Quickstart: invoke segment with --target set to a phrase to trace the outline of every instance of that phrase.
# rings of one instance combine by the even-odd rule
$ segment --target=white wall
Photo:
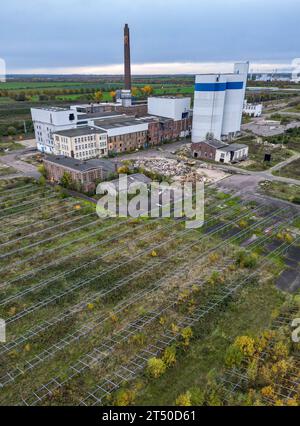
[[[222,136],[227,136],[234,134],[240,130],[247,79],[247,75],[249,67],[249,63],[237,63],[234,67],[234,74],[208,74],[196,76],[192,139],[193,142],[199,142],[205,139],[207,133],[212,133],[216,139],[221,139]]]
[[[225,90],[218,90],[221,84],[222,88],[226,82],[226,78],[222,75],[215,75],[200,75],[196,76],[196,86],[194,102],[192,137],[192,142],[202,142],[206,137],[207,133],[212,133],[216,139],[221,139],[222,128],[225,97]],[[211,90],[214,84],[217,90]]]
[[[148,100],[148,114],[153,115],[160,116],[173,119],[175,121],[182,120],[182,114],[190,111],[191,107],[191,98],[179,98],[157,97],[149,97]]]
[[[69,109],[65,109],[57,110],[52,109],[32,108],[31,113],[35,131],[35,135],[37,144],[37,150],[48,153],[53,153],[54,146],[53,137],[53,133],[58,131],[76,128],[77,116],[77,112],[73,110]],[[74,120],[70,120],[70,114],[74,114]]]
[[[244,113],[254,117],[258,117],[262,115],[262,104],[254,104],[248,103],[245,100],[243,110]]]
[[[223,154],[224,156],[224,163],[230,163],[231,159],[231,155],[229,150],[229,152],[225,151],[222,151],[222,149],[218,149],[217,151],[216,149],[216,154],[215,161],[220,162],[221,162],[221,158]],[[232,161],[239,161],[246,156],[247,158],[249,153],[249,149],[250,148],[246,147],[239,150],[235,151],[234,156]]]
[[[236,74],[227,75],[228,87],[226,91],[224,109],[222,129],[222,135],[227,136],[231,134],[235,134],[236,132],[240,131],[242,118],[243,107],[245,95],[245,91],[246,83],[245,78],[246,74],[242,75]],[[230,82],[233,85],[237,84],[241,84],[244,86],[240,89],[230,89]]]
[[[217,162],[221,162],[221,156],[224,155],[224,163],[230,163],[230,152],[223,152],[223,151],[219,149],[220,150],[216,150],[215,161]]]

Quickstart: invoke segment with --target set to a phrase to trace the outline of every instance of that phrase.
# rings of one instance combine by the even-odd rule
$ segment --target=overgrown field
[[[7,343],[0,343],[0,405],[103,405],[107,404],[126,405],[151,401],[174,404],[182,392],[194,385],[214,393],[215,382],[204,375],[214,369],[220,373],[226,367],[222,355],[232,343],[232,338],[245,330],[257,333],[270,321],[273,307],[279,310],[286,297],[275,288],[274,281],[285,267],[285,256],[291,248],[299,249],[297,210],[276,204],[265,203],[263,199],[240,199],[235,196],[218,193],[210,187],[206,192],[206,214],[204,226],[198,229],[188,229],[182,219],[100,219],[95,212],[95,205],[66,196],[60,189],[36,184],[28,180],[0,181],[0,317],[7,321]],[[226,334],[220,334],[222,318],[231,321]],[[204,374],[196,384],[191,368]],[[156,385],[164,379],[164,393]],[[246,293],[250,296],[251,306],[245,303]],[[248,323],[250,318],[256,320],[251,328]],[[268,305],[261,314],[262,301]],[[211,399],[202,402],[211,406]],[[183,371],[188,373],[182,383]]]
[[[297,204],[300,204],[300,185],[288,184],[283,182],[269,181],[264,181],[260,183],[260,188],[263,193],[269,196],[277,198]]]
[[[279,176],[286,177],[294,179],[300,179],[300,159],[298,159],[294,161],[285,166],[278,171],[274,172],[275,175]]]
[[[278,164],[279,163],[288,159],[294,154],[288,147],[283,147],[280,145],[276,146],[266,146],[263,144],[257,142],[256,138],[249,136],[245,136],[240,138],[238,142],[244,144],[248,145],[249,149],[249,159],[251,163],[249,165],[244,167],[245,169],[255,171],[259,171],[266,170]],[[272,158],[271,162],[265,162],[264,160],[265,154],[271,154]],[[243,162],[239,166],[243,167]]]

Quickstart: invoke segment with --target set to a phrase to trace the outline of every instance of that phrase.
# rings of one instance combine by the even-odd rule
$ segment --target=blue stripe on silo
[[[227,85],[227,90],[235,90],[233,89],[239,90],[243,89],[244,85],[244,83],[242,82],[228,82]]]
[[[227,86],[226,83],[196,83],[195,86],[195,91],[205,91],[209,92],[218,91],[225,91]]]
[[[196,83],[195,86],[195,91],[211,92],[216,91],[235,90],[239,90],[243,89],[245,83],[241,82],[229,82],[227,83]]]

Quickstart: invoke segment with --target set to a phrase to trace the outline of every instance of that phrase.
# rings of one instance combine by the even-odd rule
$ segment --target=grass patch
[[[224,354],[231,343],[237,335],[249,334],[255,336],[268,327],[271,321],[273,311],[279,308],[285,299],[284,295],[275,289],[273,283],[269,283],[262,286],[251,286],[243,290],[240,298],[233,301],[221,315],[217,314],[211,316],[210,320],[195,327],[194,332],[197,338],[192,340],[190,348],[186,352],[182,352],[178,358],[175,366],[167,371],[167,373],[157,380],[149,380],[144,382],[144,387],[136,401],[136,405],[174,405],[177,397],[195,386],[203,390],[222,373],[224,366]]]
[[[287,184],[282,182],[277,182],[265,181],[260,184],[260,191],[269,196],[277,198],[297,204],[300,204],[300,186],[291,184]]]
[[[284,177],[295,179],[300,179],[300,159],[298,159],[285,166],[279,170],[273,172],[274,175]]]
[[[247,165],[243,167],[243,163],[240,164],[240,166],[247,170],[254,171],[261,171],[266,170],[290,158],[293,154],[288,148],[279,146],[271,146],[260,143],[255,139],[247,136],[238,140],[239,143],[246,144],[249,148],[249,159],[252,163],[247,166]],[[265,154],[271,154],[272,158],[271,162],[265,162],[264,160]]]

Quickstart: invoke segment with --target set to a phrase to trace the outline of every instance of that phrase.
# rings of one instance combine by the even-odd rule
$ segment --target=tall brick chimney
[[[125,78],[125,85],[124,89],[127,90],[131,90],[131,69],[130,48],[130,33],[128,24],[125,24],[124,31],[124,58]]]

